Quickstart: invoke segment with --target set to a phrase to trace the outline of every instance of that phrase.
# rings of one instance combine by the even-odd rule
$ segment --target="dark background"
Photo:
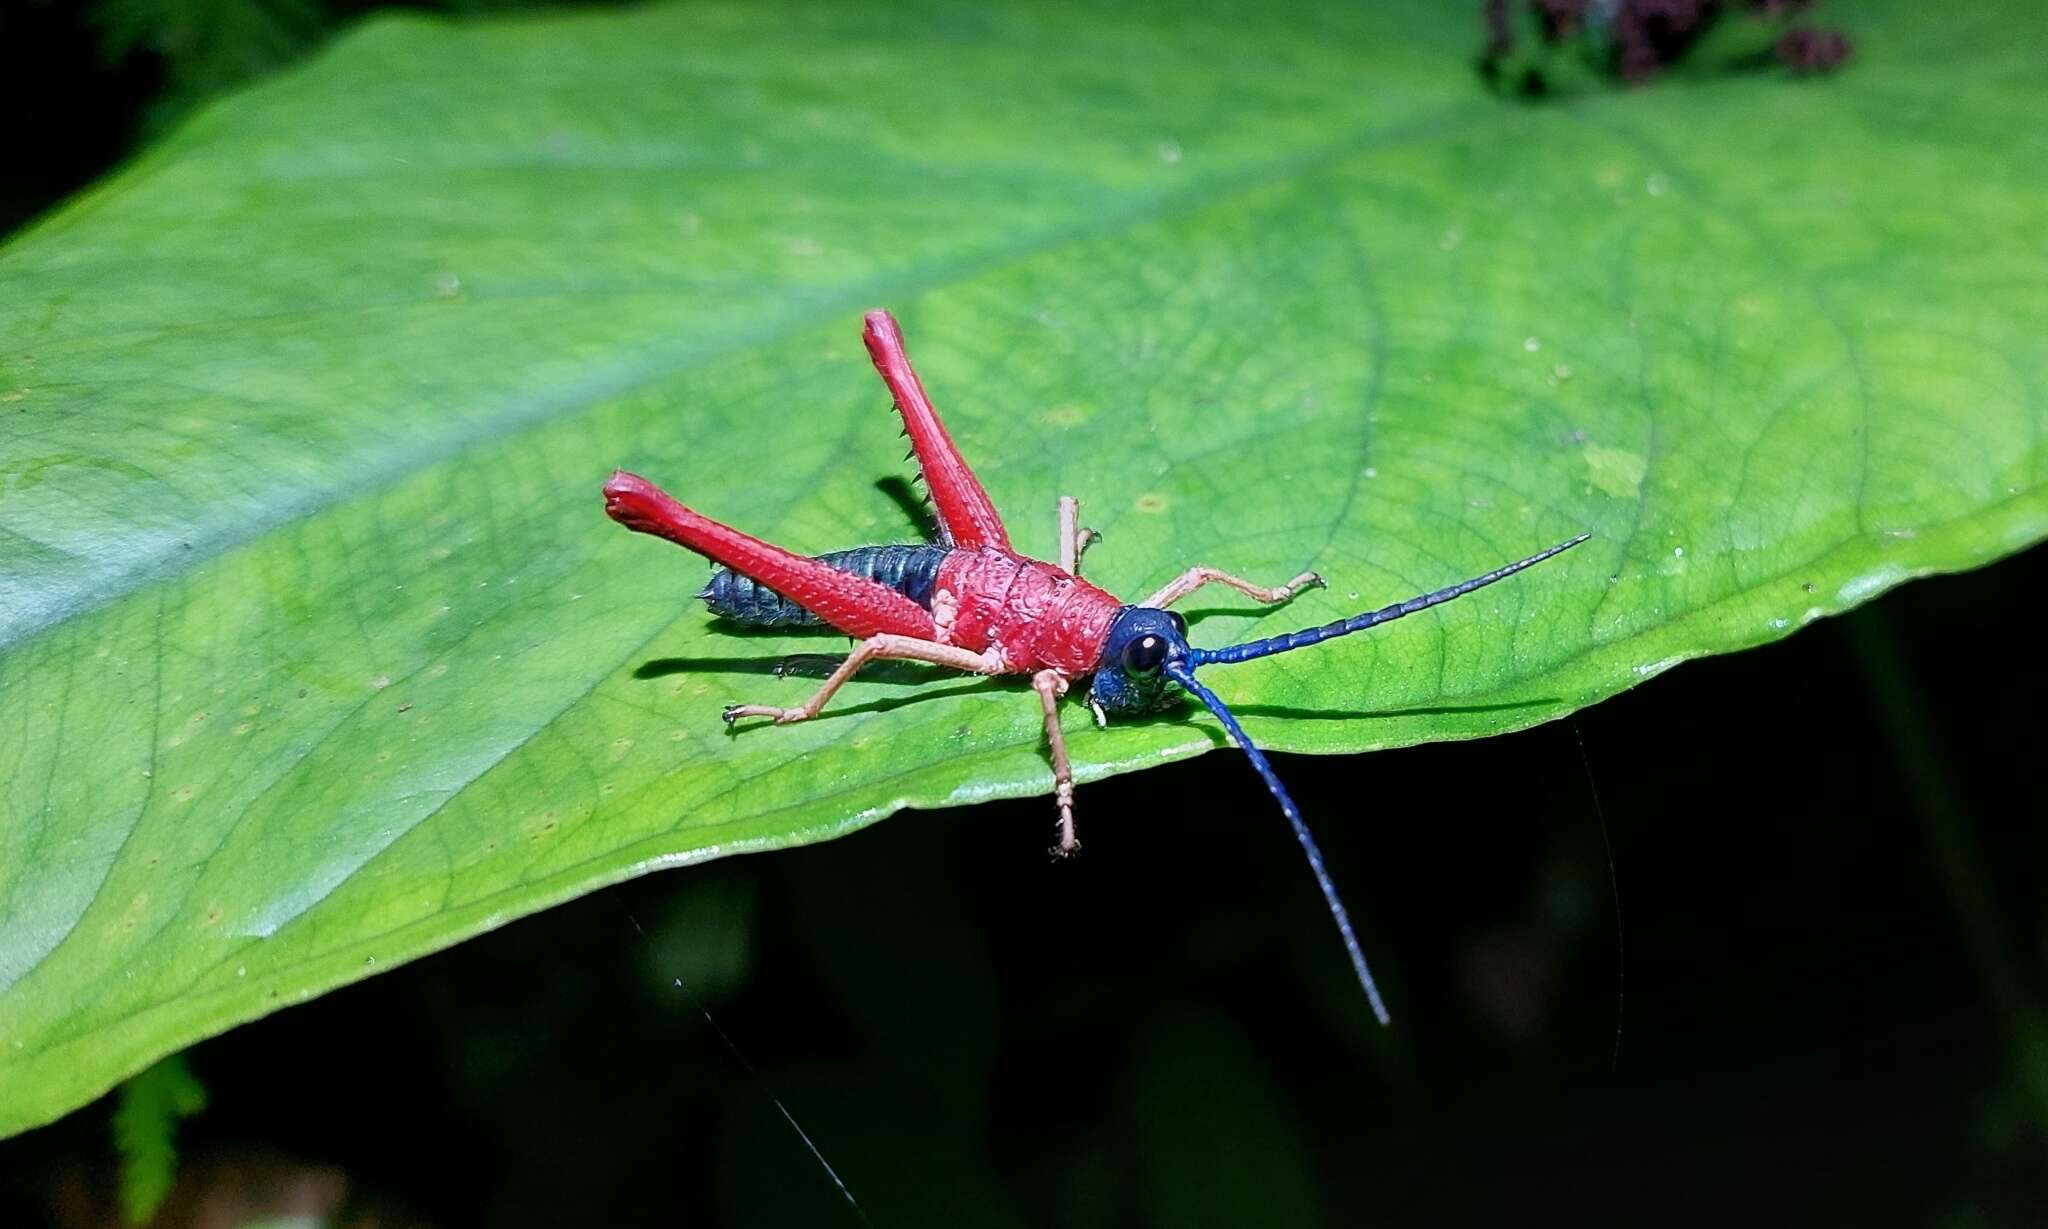
[[[658,875],[585,899],[198,1046],[187,1055],[211,1102],[181,1133],[184,1179],[164,1223],[208,1224],[201,1202],[277,1208],[302,1195],[352,1225],[860,1225],[779,1109],[778,1096],[878,1225],[1433,1224],[1555,1218],[1590,1224],[2048,1224],[2048,841],[2043,773],[2041,551],[1984,571],[1917,583],[1770,648],[1688,665],[1569,720],[1501,739],[1347,758],[1278,757],[1347,895],[1396,1017],[1390,1031],[1373,1025],[1295,845],[1250,770],[1234,752],[1082,788],[1083,858],[1049,865],[1047,799],[900,815],[840,842]],[[0,233],[76,190],[209,93],[286,60],[365,4],[116,1],[94,5],[16,2],[0,18],[0,103],[27,137],[0,185]],[[112,1187],[111,1101],[0,1146],[0,1224],[94,1224],[93,1195]]]

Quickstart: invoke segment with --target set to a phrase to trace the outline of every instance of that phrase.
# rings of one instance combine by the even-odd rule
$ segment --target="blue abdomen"
[[[949,552],[946,547],[924,544],[865,545],[816,557],[832,569],[878,581],[929,610],[940,565]],[[823,626],[820,618],[766,586],[729,569],[720,568],[699,595],[714,613],[742,625],[781,627]]]

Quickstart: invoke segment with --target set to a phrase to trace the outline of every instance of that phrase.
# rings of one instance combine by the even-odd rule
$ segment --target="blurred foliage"
[[[1845,64],[1854,46],[1843,30],[1813,26],[1815,0],[1483,0],[1481,12],[1485,33],[1479,64],[1483,77],[1498,87],[1532,97],[1565,92],[1594,80],[1644,85],[1682,66],[1695,77],[1775,67],[1796,74],[1829,73]]]
[[[87,5],[103,56],[114,64],[135,56],[152,58],[160,67],[164,88],[157,105],[165,109],[157,121],[172,118],[199,100],[285,65],[346,15],[343,6],[317,0],[88,0]]]
[[[177,1158],[176,1136],[179,1122],[200,1112],[206,1105],[206,1092],[181,1055],[171,1055],[122,1084],[112,1123],[115,1144],[120,1158],[121,1205],[131,1223],[148,1222],[170,1191],[176,1178]]]
[[[378,11],[410,9],[454,15],[621,4],[623,0],[244,0],[16,0],[0,6],[0,112],[19,118],[27,138],[9,150],[8,174],[0,175],[0,236],[85,184],[141,142],[160,136],[208,100],[293,63],[349,24]]]
[[[86,0],[79,6],[96,35],[100,54],[113,67],[136,58],[152,63],[162,81],[150,127],[160,128],[205,99],[287,65],[337,29],[372,11],[406,8],[459,15],[528,8],[562,8],[560,0],[406,0],[398,5],[378,0]]]

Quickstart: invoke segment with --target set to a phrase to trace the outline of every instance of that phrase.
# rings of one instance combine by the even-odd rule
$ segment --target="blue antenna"
[[[1389,1015],[1320,850],[1300,812],[1260,749],[1251,741],[1224,702],[1194,677],[1195,668],[1206,665],[1235,663],[1283,653],[1367,629],[1452,600],[1542,562],[1588,540],[1590,534],[1581,535],[1480,576],[1385,607],[1314,628],[1213,650],[1189,647],[1177,655],[1161,645],[1166,657],[1159,667],[1166,676],[1210,710],[1245,754],[1279,805],[1303,849],[1374,1015],[1383,1026],[1391,1023]]]
[[[1253,744],[1223,702],[1198,681],[1184,663],[1170,660],[1163,669],[1177,684],[1207,706],[1246,755],[1274,797],[1299,840],[1320,889],[1339,930],[1353,966],[1375,1016],[1383,1027],[1391,1019],[1370,971],[1348,915],[1325,866],[1321,851],[1293,800],[1258,747]]]
[[[1189,667],[1235,663],[1287,652],[1374,627],[1452,600],[1493,583],[1546,560],[1588,540],[1591,534],[1582,534],[1526,558],[1452,586],[1322,626],[1214,650],[1190,648],[1187,659]]]

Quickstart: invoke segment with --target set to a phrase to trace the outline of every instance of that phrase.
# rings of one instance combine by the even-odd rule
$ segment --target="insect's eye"
[[[1122,655],[1122,667],[1126,672],[1139,675],[1149,675],[1157,672],[1167,656],[1167,644],[1161,637],[1147,634],[1125,645]]]

